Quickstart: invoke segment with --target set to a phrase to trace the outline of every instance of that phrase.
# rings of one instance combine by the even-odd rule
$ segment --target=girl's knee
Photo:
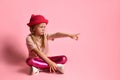
[[[66,56],[62,56],[62,62],[63,64],[67,62],[67,57]]]
[[[29,66],[32,66],[33,62],[34,59],[32,58],[28,58],[27,57],[26,62]]]

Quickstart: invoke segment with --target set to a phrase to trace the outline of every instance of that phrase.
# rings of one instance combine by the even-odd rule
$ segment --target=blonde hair
[[[36,45],[38,47],[36,40],[35,36],[34,35],[34,28],[37,26],[31,26],[30,29],[31,34],[30,35],[33,41]],[[45,35],[42,35],[41,38],[42,43],[41,41],[41,47],[44,48],[45,48]],[[38,49],[39,49],[40,48],[38,48]]]

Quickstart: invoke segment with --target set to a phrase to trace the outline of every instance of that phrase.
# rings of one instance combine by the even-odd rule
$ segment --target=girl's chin
[[[40,33],[40,35],[44,35],[44,33]]]

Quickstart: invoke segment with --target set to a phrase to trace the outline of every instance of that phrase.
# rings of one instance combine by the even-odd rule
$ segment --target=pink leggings
[[[49,66],[45,61],[40,58],[28,58],[26,61],[26,62],[29,66],[33,66],[41,69],[48,69],[49,67]],[[59,56],[55,56],[49,57],[48,58],[57,64],[65,64],[67,60],[67,57],[63,55]]]

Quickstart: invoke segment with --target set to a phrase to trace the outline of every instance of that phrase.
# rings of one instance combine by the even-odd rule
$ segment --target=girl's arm
[[[48,38],[48,39],[53,40],[56,38],[58,38],[69,37],[76,40],[78,39],[79,32],[78,34],[70,34],[58,32],[57,33],[49,35]]]
[[[31,36],[27,36],[26,39],[26,43],[29,50],[30,48],[30,51],[34,52],[36,54],[41,58],[48,64],[50,68],[50,72],[53,72],[51,71],[55,72],[56,71],[56,67],[57,67],[56,63],[55,63],[48,58],[47,55],[46,55],[42,52],[39,50],[38,49],[33,41]]]
[[[57,69],[57,64],[52,61],[43,53],[36,48],[35,48],[31,51],[33,51],[41,58],[48,64],[50,68],[50,72],[55,72]]]

